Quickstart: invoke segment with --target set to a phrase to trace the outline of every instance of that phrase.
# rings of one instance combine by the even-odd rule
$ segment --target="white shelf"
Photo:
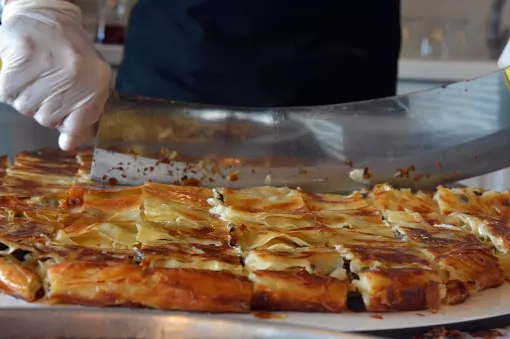
[[[424,81],[438,81],[453,82],[471,79],[488,74],[497,70],[497,65],[495,61],[446,61],[420,60],[402,59],[399,63],[399,80]],[[106,45],[96,44],[96,48],[111,65],[115,67],[119,65],[122,59],[124,50],[123,46],[115,45]]]
[[[124,51],[124,47],[121,45],[111,45],[95,44],[96,48],[99,52],[111,66],[115,67],[119,66],[122,60],[123,55]]]
[[[476,78],[498,70],[496,61],[450,61],[420,60],[402,59],[399,63],[399,80],[425,81],[429,81],[433,82],[438,81],[452,82],[466,80]]]

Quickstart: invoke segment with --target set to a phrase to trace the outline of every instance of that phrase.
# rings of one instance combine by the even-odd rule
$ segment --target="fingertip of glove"
[[[62,150],[67,151],[72,150],[73,143],[72,138],[67,134],[63,133],[61,134],[60,134],[58,142],[59,144],[59,146]]]
[[[59,147],[64,151],[69,151],[73,150],[79,146],[84,143],[87,138],[87,135],[71,135],[66,133],[62,133],[59,137]]]

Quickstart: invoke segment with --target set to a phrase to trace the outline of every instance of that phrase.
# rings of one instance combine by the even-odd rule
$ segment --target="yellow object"
[[[510,91],[510,67],[507,67],[504,72],[505,76],[505,83],[508,90]]]
[[[431,31],[430,36],[431,39],[436,42],[442,42],[443,40],[443,34],[442,30],[439,29],[435,29]]]
[[[402,40],[405,41],[409,40],[410,36],[409,31],[406,27],[402,28]]]

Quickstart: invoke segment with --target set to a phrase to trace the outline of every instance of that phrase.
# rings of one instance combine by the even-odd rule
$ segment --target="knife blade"
[[[298,187],[311,192],[345,192],[386,182],[398,187],[429,188],[488,173],[510,166],[510,96],[507,78],[504,69],[479,78],[433,89],[399,96],[352,103],[312,107],[248,108],[222,107],[125,96],[117,94],[111,96],[99,125],[91,174],[94,180],[125,185],[139,185],[147,181],[215,187],[221,186],[233,189],[264,185]]]

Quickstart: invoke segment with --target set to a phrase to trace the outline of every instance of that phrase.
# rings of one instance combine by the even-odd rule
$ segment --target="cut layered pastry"
[[[77,158],[77,152],[63,152],[58,150],[47,148],[32,152],[24,152],[20,153],[16,156],[12,165],[0,170],[3,177],[0,187],[0,196],[16,197],[22,199],[40,200],[39,203],[44,207],[50,206],[55,207],[59,205],[59,201],[67,197],[67,192],[74,186],[81,186],[91,183],[87,180],[81,180],[78,172],[80,168]],[[2,164],[7,166],[8,162],[7,157],[2,157]],[[81,150],[84,152],[91,152],[91,150]]]
[[[369,199],[373,207],[378,210],[385,220],[391,222],[411,222],[426,223],[432,225],[444,224],[456,226],[460,226],[461,224],[458,219],[454,218],[442,213],[440,207],[435,200],[432,194],[420,191],[414,193],[409,189],[395,189],[391,186],[387,184],[376,185],[369,195]]]
[[[295,228],[309,227],[314,225],[313,217],[306,206],[302,198],[297,191],[286,188],[264,187],[258,188],[234,191],[227,189],[214,190],[213,197],[208,199],[209,204],[214,205],[210,212],[215,215],[219,215],[220,219],[236,225],[240,225],[246,223],[270,227],[276,225],[280,227]]]
[[[445,213],[444,201],[462,201],[451,198],[456,193],[467,194],[473,197],[478,197],[477,190],[473,189],[447,189],[439,186],[435,196],[419,192],[414,194],[408,190],[396,190],[387,185],[382,185],[375,188],[372,194],[374,204],[380,208],[389,225],[393,227],[396,237],[405,240],[409,246],[418,248],[432,264],[435,270],[439,272],[446,287],[447,292],[443,302],[450,304],[462,303],[467,297],[485,289],[500,286],[503,282],[503,275],[502,266],[506,260],[505,256],[498,255],[487,242],[480,241],[474,234],[466,230],[466,222],[460,215]],[[478,200],[475,208],[483,208]],[[462,210],[462,206],[457,206],[457,210]]]
[[[6,171],[10,166],[10,164],[9,157],[5,155],[4,156],[0,156],[0,179],[1,179],[6,175]]]
[[[78,177],[78,181],[88,183],[92,183],[90,176],[90,172],[92,167],[93,157],[93,149],[84,148],[77,151],[76,154],[76,160],[79,166],[77,172]]]
[[[2,248],[0,255],[0,290],[9,295],[31,302],[37,300],[51,304],[74,304],[94,306],[112,306],[149,307],[158,309],[218,312],[249,312],[253,288],[251,282],[244,276],[240,258],[236,250],[223,246],[203,246],[195,244],[163,242],[139,244],[131,249],[103,249],[71,244],[59,239],[58,232],[62,232],[62,224],[50,222],[40,223],[18,218],[14,221],[3,220],[0,224],[0,241]]]
[[[203,188],[174,186],[146,183],[142,188],[142,201],[143,219],[138,228],[138,242],[142,243],[158,241],[175,242],[185,242],[193,244],[212,245],[218,246],[227,244],[230,238],[227,223],[209,212],[210,206],[207,201],[213,196],[212,190]]]
[[[450,304],[457,304],[465,301],[468,297],[486,289],[501,286],[504,282],[504,274],[497,257],[493,254],[491,249],[485,245],[472,234],[452,226],[443,225],[433,226],[413,223],[409,224],[402,223],[393,225],[397,236],[407,242],[410,246],[419,251],[430,263],[432,268],[439,273],[442,281],[447,289],[443,302]]]
[[[76,192],[76,188],[72,193],[72,204],[67,203],[67,208],[59,214],[59,220],[63,227],[57,234],[55,240],[60,244],[80,246],[99,249],[132,249],[137,243],[138,228],[142,220],[140,209],[142,202],[141,189],[137,187],[112,191],[102,191],[92,190]]]
[[[208,312],[288,311],[297,312],[345,312],[350,311],[393,312],[428,309],[435,312],[444,304],[457,304],[468,301],[471,296],[501,285],[510,277],[509,207],[510,191],[500,193],[478,189],[447,189],[440,186],[434,193],[397,189],[387,185],[379,185],[370,190],[344,195],[307,193],[299,189],[268,186],[237,190],[165,185],[150,182],[138,187],[103,186],[90,183],[88,174],[92,160],[92,149],[70,152],[45,149],[18,154],[11,167],[6,157],[0,158],[0,292],[30,302],[100,306],[148,307],[157,309]]]
[[[507,240],[510,239],[510,191],[500,192],[485,190],[478,188],[447,189],[443,187],[438,187],[434,197],[440,207],[441,213],[450,217],[458,220],[462,223],[461,228],[473,234],[488,247],[491,248],[493,254],[498,258],[499,262],[503,269],[506,280],[510,280],[510,242]]]
[[[490,248],[471,233],[462,229],[465,224],[458,216],[443,214],[433,194],[408,190],[397,190],[388,185],[378,185],[369,194],[357,192],[348,196],[311,194],[287,189],[257,188],[234,191],[223,189],[209,202],[214,206],[211,211],[230,224],[231,236],[230,244],[239,248],[246,261],[257,253],[269,253],[307,251],[312,248],[324,248],[337,254],[344,264],[345,274],[349,279],[348,299],[355,309],[359,309],[361,299],[363,309],[370,311],[399,311],[425,309],[438,310],[441,303],[456,304],[483,290],[499,286],[504,282],[501,263]],[[270,269],[259,271],[272,275],[273,283],[262,283],[247,265],[247,269],[255,284],[264,291],[268,303],[272,287],[278,295],[277,277],[287,274],[285,268],[276,274]],[[273,309],[286,309],[281,306],[272,305]],[[290,210],[285,210],[281,204],[291,206]],[[281,198],[268,199],[279,194]]]
[[[297,190],[292,190],[288,188],[265,187],[236,190],[222,189],[214,190],[214,197],[207,201],[214,207],[209,211],[232,224],[248,224],[291,229],[318,226],[350,227],[350,222],[356,223],[373,223],[381,220],[369,206],[362,193],[356,192],[349,196],[326,194],[312,194]]]
[[[45,221],[57,221],[60,210],[58,204],[58,200],[51,199],[44,199],[43,197],[21,198],[10,196],[0,196],[0,216],[10,220],[21,217],[34,221],[40,220]]]
[[[247,225],[235,226],[231,225],[230,232],[230,244],[238,247],[244,251],[255,249],[284,249],[314,247],[322,247],[335,248],[337,244],[346,242],[355,244],[362,243],[376,243],[389,241],[393,240],[393,233],[390,228],[382,227],[368,227],[361,229],[353,229],[343,228],[339,229],[323,227],[314,227],[293,229],[286,231],[275,228],[260,228],[257,226]]]
[[[47,221],[34,221],[22,218],[17,218],[10,220],[0,215],[0,290],[4,293],[13,297],[22,299],[29,302],[42,298],[44,295],[42,279],[37,272],[38,262],[38,257],[47,247],[53,235],[57,232],[60,227],[58,223]]]
[[[143,208],[144,215],[148,221],[155,222],[178,222],[182,221],[195,222],[208,222],[219,219],[209,213],[210,206],[208,201],[213,195],[213,190],[205,188],[192,187],[147,183],[142,186]]]
[[[436,311],[440,306],[440,302],[444,295],[444,287],[437,272],[431,268],[429,262],[423,258],[419,252],[405,246],[404,242],[394,241],[378,245],[338,245],[338,249],[344,256],[349,266],[349,270],[352,276],[352,291],[361,295],[366,310],[375,312],[402,311],[425,309]]]
[[[190,249],[186,243],[180,247],[173,245],[144,245],[136,251],[117,250],[108,252],[74,247],[56,247],[55,254],[50,251],[44,255],[50,259],[42,262],[42,275],[46,283],[46,301],[51,304],[75,304],[95,306],[113,306],[146,307],[167,310],[175,310],[221,312],[245,312],[249,311],[252,288],[250,281],[242,275],[235,274],[240,268],[240,262],[235,263],[236,256],[229,253],[215,253],[198,248]]]
[[[136,250],[137,256],[140,260],[140,266],[147,270],[153,270],[165,272],[170,275],[174,275],[178,280],[165,282],[171,287],[167,287],[156,294],[166,293],[165,297],[170,308],[178,310],[200,311],[207,310],[211,312],[249,312],[253,289],[253,285],[244,274],[240,257],[236,249],[226,246],[205,245],[177,242],[159,241],[157,242],[143,244]]]
[[[79,165],[77,161],[75,152],[64,152],[52,149],[42,149],[35,152],[24,152],[20,153],[15,157],[13,165],[7,169],[7,175],[35,182],[40,184],[61,185],[70,185],[76,182]]]
[[[253,297],[251,306],[253,310],[286,311],[317,312],[340,312],[347,309],[347,296],[349,288],[349,281],[342,257],[338,252],[332,249],[317,247],[285,249],[261,249],[248,251],[244,258],[245,269],[254,285]]]

